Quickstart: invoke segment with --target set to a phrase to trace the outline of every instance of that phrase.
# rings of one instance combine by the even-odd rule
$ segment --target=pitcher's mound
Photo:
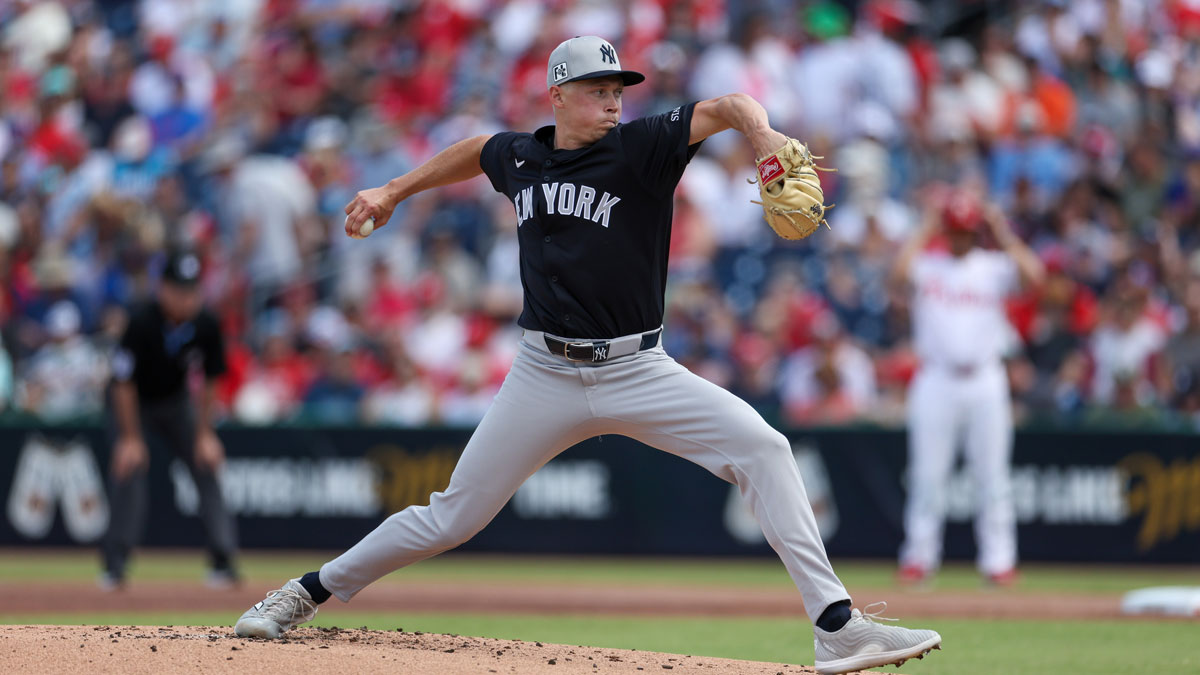
[[[796,675],[816,672],[807,667],[696,656],[411,632],[329,628],[298,628],[275,641],[236,638],[229,627],[96,626],[33,626],[0,626],[0,672],[78,673],[134,673],[195,672],[214,673],[277,672],[407,673],[450,675],[500,673],[536,674],[617,673],[698,673],[752,675]]]

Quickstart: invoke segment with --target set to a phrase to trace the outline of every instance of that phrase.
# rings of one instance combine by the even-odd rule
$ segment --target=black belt
[[[568,341],[559,339],[548,335],[544,335],[545,343],[551,353],[565,358],[571,361],[590,362],[601,362],[610,359],[610,340]],[[642,334],[638,352],[657,346],[662,327]]]

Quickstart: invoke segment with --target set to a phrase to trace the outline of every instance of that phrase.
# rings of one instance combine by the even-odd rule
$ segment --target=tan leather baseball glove
[[[833,171],[815,165],[815,158],[806,146],[795,139],[789,138],[779,150],[757,161],[757,178],[749,181],[758,184],[762,201],[754,201],[763,207],[765,220],[780,237],[791,240],[806,238],[823,224],[828,225],[824,218],[827,208],[823,203],[823,192],[817,171]]]

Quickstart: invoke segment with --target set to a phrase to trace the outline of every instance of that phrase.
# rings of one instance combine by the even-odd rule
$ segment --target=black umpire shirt
[[[176,325],[169,324],[157,302],[150,302],[134,310],[113,362],[114,378],[119,381],[134,381],[141,404],[150,404],[179,396],[186,392],[187,376],[192,367],[200,367],[207,378],[214,378],[225,372],[226,368],[223,339],[216,318],[204,309],[192,320]]]
[[[496,134],[484,145],[479,162],[496,190],[510,197],[517,215],[524,306],[518,325],[564,337],[604,339],[654,330],[662,324],[675,186],[700,144],[688,145],[694,103],[660,114],[617,125],[595,144],[575,150],[553,149],[555,127],[543,127],[532,134],[509,132]]]

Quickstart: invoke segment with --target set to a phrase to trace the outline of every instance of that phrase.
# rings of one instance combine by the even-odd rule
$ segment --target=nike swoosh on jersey
[[[522,167],[525,162],[525,160],[514,160],[515,162],[516,167]]]

